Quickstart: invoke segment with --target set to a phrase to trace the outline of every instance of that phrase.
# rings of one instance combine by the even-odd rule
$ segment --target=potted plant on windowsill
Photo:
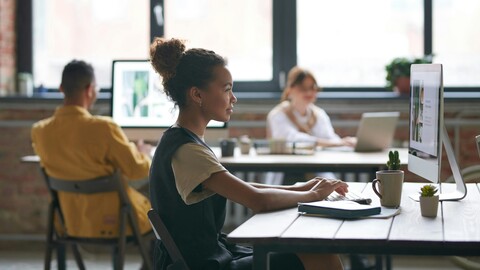
[[[421,215],[425,217],[436,217],[437,215],[439,199],[439,195],[436,195],[438,189],[434,186],[430,184],[421,187],[420,194],[420,201]]]
[[[393,59],[385,68],[387,72],[386,78],[387,84],[387,89],[390,89],[402,95],[409,95],[410,91],[410,68],[411,64],[421,64],[432,63],[432,55],[428,55],[422,58],[408,59],[410,58],[401,57]]]

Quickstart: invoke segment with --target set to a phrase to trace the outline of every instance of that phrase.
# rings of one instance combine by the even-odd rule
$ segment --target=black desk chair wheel
[[[169,255],[172,260],[172,264],[166,269],[171,270],[190,270],[169,232],[158,213],[154,209],[148,210],[148,217],[157,238],[157,239],[162,241],[166,248]]]
[[[148,269],[152,269],[152,263],[142,239],[134,210],[122,184],[121,178],[118,172],[112,175],[93,179],[83,180],[71,180],[57,179],[49,176],[42,167],[42,171],[48,186],[52,199],[50,203],[48,212],[47,243],[44,265],[44,269],[50,269],[53,249],[57,249],[57,258],[59,269],[65,269],[65,247],[71,244],[76,263],[79,269],[86,269],[78,248],[78,244],[87,244],[109,246],[113,247],[113,269],[123,269],[125,254],[125,246],[127,242],[134,242],[138,247],[144,263],[144,267]],[[57,191],[87,194],[110,192],[114,191],[118,193],[120,205],[119,214],[119,236],[115,238],[89,238],[73,237],[68,235],[63,231],[65,227]],[[126,237],[127,223],[131,228],[134,235]]]

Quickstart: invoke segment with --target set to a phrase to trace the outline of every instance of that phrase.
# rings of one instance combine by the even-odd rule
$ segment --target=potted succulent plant
[[[390,170],[399,170],[401,162],[399,158],[399,152],[395,150],[396,151],[389,151],[389,159],[386,164],[389,171]]]
[[[387,72],[386,78],[387,84],[387,89],[390,89],[402,95],[409,95],[410,91],[410,68],[411,64],[419,64],[432,63],[432,55],[428,55],[422,58],[408,59],[410,58],[401,57],[393,59],[385,68]]]
[[[437,215],[439,199],[439,195],[436,194],[438,190],[435,186],[429,184],[421,187],[420,194],[420,199],[421,215],[425,217],[436,217]]]

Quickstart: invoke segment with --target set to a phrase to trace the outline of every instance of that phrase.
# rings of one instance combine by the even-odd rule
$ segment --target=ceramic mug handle
[[[382,195],[378,192],[377,188],[377,184],[379,181],[379,179],[374,179],[372,182],[372,188],[373,190],[380,199],[382,199]]]

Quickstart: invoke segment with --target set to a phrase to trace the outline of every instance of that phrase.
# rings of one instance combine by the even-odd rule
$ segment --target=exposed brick
[[[15,10],[16,0],[2,0],[0,3],[0,53],[0,95],[10,94],[14,93],[15,64],[16,55],[15,48],[15,41],[16,37],[15,30]]]

